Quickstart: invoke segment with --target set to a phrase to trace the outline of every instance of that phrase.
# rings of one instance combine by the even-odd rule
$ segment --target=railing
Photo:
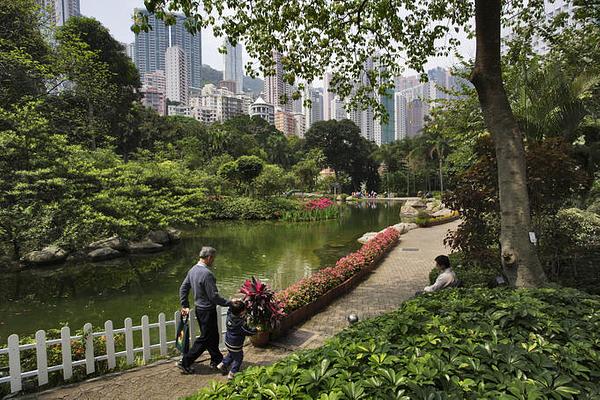
[[[95,373],[95,361],[106,361],[109,370],[115,369],[117,358],[124,357],[128,365],[135,364],[135,353],[142,353],[142,358],[145,363],[149,361],[153,350],[159,350],[160,356],[167,357],[169,345],[174,347],[175,339],[167,341],[167,326],[176,326],[180,318],[180,314],[178,310],[174,315],[174,319],[167,321],[164,313],[158,314],[158,322],[150,323],[147,315],[142,316],[140,325],[134,326],[131,318],[125,318],[123,328],[114,329],[112,320],[105,321],[104,331],[93,332],[92,324],[86,323],[83,327],[83,335],[71,336],[70,328],[66,326],[61,329],[61,339],[46,340],[46,332],[42,330],[37,331],[35,335],[35,343],[19,345],[19,335],[13,334],[8,337],[8,346],[0,349],[0,356],[8,354],[9,375],[4,377],[0,376],[0,384],[10,383],[10,393],[21,392],[23,379],[37,377],[38,386],[49,383],[48,373],[62,370],[63,380],[69,380],[73,374],[73,368],[84,364],[87,375]],[[21,351],[36,350],[37,370],[21,372]],[[61,345],[62,364],[58,365],[48,366],[47,355],[47,346],[57,346]],[[71,341],[82,339],[85,343],[85,359],[72,361]],[[94,356],[94,337],[105,337],[106,355]],[[217,307],[219,331],[224,336],[227,308]],[[190,325],[190,347],[196,338],[197,324],[196,316],[191,312]],[[116,352],[114,338],[116,334],[125,334],[125,350]],[[134,331],[141,331],[142,347],[135,347],[133,337]],[[158,328],[158,343],[151,344],[150,330]],[[220,346],[224,345],[223,337]]]

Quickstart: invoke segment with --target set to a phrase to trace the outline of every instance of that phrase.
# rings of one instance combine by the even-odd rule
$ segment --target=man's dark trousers
[[[223,356],[219,349],[219,336],[216,309],[204,310],[196,308],[195,311],[200,328],[201,334],[195,341],[190,351],[183,356],[182,363],[184,366],[188,367],[207,349],[211,358],[211,364],[216,365],[223,360]]]

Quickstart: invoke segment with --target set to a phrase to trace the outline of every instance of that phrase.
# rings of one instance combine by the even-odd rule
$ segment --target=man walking
[[[190,312],[188,298],[189,290],[193,287],[195,311],[200,328],[201,334],[195,341],[189,352],[176,364],[186,374],[192,373],[191,364],[207,349],[211,358],[210,365],[213,369],[223,360],[223,356],[219,349],[219,336],[217,318],[216,305],[229,306],[230,302],[219,295],[214,275],[209,268],[213,265],[216,254],[216,249],[209,247],[203,247],[199,255],[200,260],[188,272],[180,288],[181,314],[185,316]]]

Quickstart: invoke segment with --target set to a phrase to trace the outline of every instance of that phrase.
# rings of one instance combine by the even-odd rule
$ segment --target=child
[[[246,321],[246,311],[245,304],[239,300],[232,301],[227,314],[226,327],[225,344],[228,350],[228,355],[217,366],[224,374],[231,365],[228,375],[228,379],[232,379],[239,370],[243,360],[243,345],[246,336],[250,336],[255,334],[256,330],[247,326]]]

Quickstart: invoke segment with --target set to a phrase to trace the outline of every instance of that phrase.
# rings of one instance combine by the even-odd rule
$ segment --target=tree
[[[64,25],[57,30],[56,37],[59,44],[58,49],[59,60],[65,60],[63,67],[67,76],[74,86],[67,95],[71,94],[84,101],[88,121],[87,129],[91,132],[98,131],[97,135],[91,135],[91,147],[95,148],[97,136],[109,135],[114,141],[118,151],[126,161],[130,154],[130,137],[134,132],[127,122],[136,116],[128,116],[130,112],[137,113],[132,108],[134,102],[140,99],[139,89],[141,85],[138,70],[126,54],[122,45],[112,37],[107,29],[95,19],[86,17],[69,18]],[[87,58],[80,58],[73,62],[71,60],[72,55],[86,54],[91,53]]]
[[[439,39],[446,38],[451,28],[458,30],[469,25],[471,18],[475,17],[476,56],[475,65],[470,78],[476,89],[487,127],[493,136],[496,146],[502,215],[501,244],[502,264],[512,284],[519,286],[537,286],[545,283],[546,279],[529,237],[531,220],[526,182],[526,168],[522,135],[512,112],[503,84],[500,59],[500,36],[503,1],[499,0],[474,0],[474,4],[460,0],[439,1],[435,0],[423,1],[404,0],[391,7],[388,0],[339,2],[307,2],[299,0],[274,3],[267,0],[234,3],[223,0],[204,2],[201,10],[196,2],[185,0],[146,0],[146,7],[158,17],[172,23],[170,12],[181,10],[190,20],[187,27],[193,32],[212,24],[217,35],[224,34],[236,41],[244,41],[250,56],[259,59],[264,75],[272,74],[274,64],[272,53],[274,49],[283,53],[282,61],[288,83],[293,83],[297,75],[311,82],[327,68],[333,69],[332,87],[339,96],[345,97],[354,91],[353,104],[362,103],[375,108],[377,114],[385,113],[372,95],[393,87],[392,77],[402,73],[398,60],[403,59],[408,66],[421,72],[428,57],[435,55],[447,55],[459,42],[452,37],[444,44]],[[543,2],[538,0],[527,2],[516,0],[506,4],[512,14],[535,26],[534,19],[543,15]],[[148,18],[139,14],[134,30],[148,29]],[[366,60],[373,60],[377,68],[365,70]],[[357,80],[366,84],[355,91]]]
[[[354,191],[360,188],[361,183],[366,182],[369,190],[377,190],[379,182],[377,171],[378,164],[371,157],[377,147],[360,135],[360,130],[351,120],[332,121],[320,121],[312,125],[305,135],[305,145],[307,149],[316,149],[321,150],[326,160],[327,165],[333,168],[336,173],[343,172],[351,177],[351,188],[344,188]]]
[[[49,67],[52,62],[51,52],[41,33],[42,21],[41,17],[42,11],[35,0],[16,0],[14,1],[4,1],[0,3],[0,108],[8,108],[16,104],[25,96],[38,96],[47,91],[43,80],[49,77]]]

